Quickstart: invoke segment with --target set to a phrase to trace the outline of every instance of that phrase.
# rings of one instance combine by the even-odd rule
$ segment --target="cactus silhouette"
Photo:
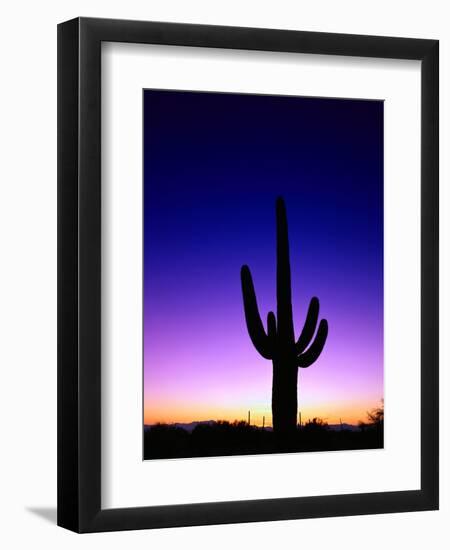
[[[319,300],[315,296],[311,299],[305,322],[299,338],[295,340],[291,296],[291,278],[287,220],[285,204],[282,198],[278,198],[276,204],[277,246],[277,272],[276,279],[277,317],[272,311],[267,314],[267,333],[259,313],[256,296],[250,269],[246,264],[241,269],[241,280],[246,323],[250,338],[257,351],[266,359],[272,360],[273,366],[272,401],[272,418],[274,431],[280,435],[289,435],[297,429],[297,397],[298,367],[307,368],[316,361],[323,350],[328,334],[328,322],[322,318],[315,335],[319,312]]]

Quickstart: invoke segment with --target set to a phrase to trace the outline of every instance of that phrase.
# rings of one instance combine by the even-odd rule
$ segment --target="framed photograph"
[[[438,509],[438,41],[430,40],[150,22],[77,18],[58,26],[58,525],[79,532],[88,532],[428,510]]]

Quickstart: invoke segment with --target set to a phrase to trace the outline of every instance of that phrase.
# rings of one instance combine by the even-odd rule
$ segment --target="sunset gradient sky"
[[[275,200],[280,194],[285,199],[289,224],[294,322],[297,334],[302,327],[310,297],[319,296],[322,316],[329,320],[329,337],[321,356],[309,369],[300,369],[298,396],[303,420],[319,415],[330,423],[342,421],[352,423],[365,418],[366,411],[378,405],[383,396],[383,102],[373,101],[144,90],[144,422],[186,422],[211,419],[245,419],[250,409],[253,423],[271,425],[272,365],[254,349],[246,330],[240,283],[240,267],[247,263],[252,271],[261,315],[275,309]]]

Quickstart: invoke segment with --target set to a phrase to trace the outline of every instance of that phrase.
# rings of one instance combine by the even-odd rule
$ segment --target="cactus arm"
[[[272,351],[272,356],[273,356],[275,348],[276,348],[276,319],[274,314],[271,310],[268,314],[267,319],[267,332],[270,343],[270,344]]]
[[[297,358],[297,366],[301,368],[307,368],[316,361],[322,351],[326,341],[328,333],[328,322],[323,318],[320,322],[315,339],[309,348]]]
[[[272,359],[272,352],[270,338],[265,332],[264,327],[259,312],[251,273],[248,266],[244,265],[241,269],[241,279],[244,307],[247,329],[251,340],[256,349],[265,359]]]
[[[313,338],[315,332],[318,319],[319,311],[319,301],[317,297],[313,297],[310,302],[305,322],[303,328],[299,337],[296,343],[296,350],[297,356],[304,352],[307,347],[310,343]]]
[[[292,309],[291,288],[291,274],[289,252],[288,227],[286,209],[283,199],[279,197],[276,202],[277,249],[277,291],[277,327],[280,338],[285,342],[291,342],[295,341],[294,334]]]

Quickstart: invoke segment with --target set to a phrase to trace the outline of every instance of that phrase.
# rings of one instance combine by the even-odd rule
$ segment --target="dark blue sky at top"
[[[243,315],[239,268],[243,263],[250,266],[262,315],[275,308],[275,200],[280,195],[286,200],[291,257],[294,317],[297,332],[301,328],[309,298],[314,295],[319,296],[322,314],[329,319],[330,331],[327,352],[346,361],[342,351],[360,343],[368,351],[382,347],[383,283],[383,102],[376,101],[217,93],[144,90],[144,328],[148,342],[155,330],[160,341],[173,342],[174,347],[183,346],[184,331],[189,330],[190,346],[198,336],[198,347],[208,338],[217,345],[230,339],[229,346],[247,345],[248,340]]]

